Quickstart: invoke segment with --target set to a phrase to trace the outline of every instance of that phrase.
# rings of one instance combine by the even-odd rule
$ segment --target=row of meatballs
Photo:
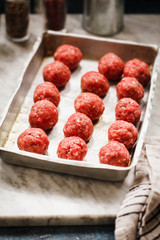
[[[150,80],[150,72],[147,64],[137,59],[130,60],[125,65],[119,56],[112,53],[108,53],[101,58],[98,65],[99,72],[93,71],[88,72],[81,77],[81,85],[82,93],[75,99],[74,104],[76,112],[69,117],[63,129],[64,134],[66,138],[60,142],[57,151],[57,157],[78,160],[83,160],[87,152],[87,147],[86,143],[90,138],[93,132],[94,126],[92,121],[97,120],[102,115],[105,108],[102,98],[106,95],[110,87],[108,80],[113,81],[119,81],[116,88],[119,101],[115,110],[116,122],[112,124],[108,131],[108,138],[110,142],[105,146],[100,149],[99,156],[100,162],[113,165],[122,166],[128,166],[130,158],[129,153],[127,149],[131,148],[137,140],[138,132],[134,125],[139,121],[141,113],[140,105],[137,102],[143,98],[144,92],[144,87]],[[17,141],[18,147],[22,150],[43,154],[47,151],[49,143],[48,137],[44,131],[51,129],[55,126],[58,121],[58,112],[57,107],[60,101],[60,96],[58,88],[65,86],[71,77],[71,73],[78,65],[82,58],[82,54],[79,48],[66,44],[57,48],[54,54],[55,61],[45,66],[43,70],[43,77],[45,82],[37,86],[34,92],[34,104],[31,109],[29,116],[29,121],[32,128],[26,130],[19,136]]]
[[[59,88],[64,87],[70,79],[72,70],[77,67],[82,58],[82,54],[79,49],[71,45],[63,45],[59,48],[57,48],[54,54],[54,59],[55,61],[51,63],[46,65],[43,70],[43,75],[44,83],[39,84],[36,88],[34,92],[33,98],[34,102],[33,106],[31,108],[29,116],[29,121],[31,128],[27,129],[22,133],[18,136],[17,143],[18,147],[22,150],[40,154],[45,154],[48,148],[49,144],[49,140],[46,131],[51,129],[57,124],[58,120],[58,111],[57,107],[58,107],[60,101],[60,97]],[[69,57],[66,62],[65,60],[68,55]],[[67,50],[67,56],[65,51]]]
[[[115,108],[115,113],[116,121],[109,127],[108,132],[108,137],[109,143],[104,146],[100,149],[99,156],[100,162],[111,165],[125,167],[129,166],[130,162],[130,155],[129,151],[135,144],[137,140],[138,136],[138,132],[135,125],[140,119],[141,115],[141,109],[138,103],[144,96],[144,88],[150,81],[151,77],[148,65],[144,62],[138,59],[130,60],[124,64],[121,58],[120,58],[114,54],[110,53],[101,58],[98,66],[99,72],[103,73],[109,79],[113,81],[119,81],[116,88],[117,97],[119,100]],[[109,55],[112,60],[115,59],[116,64],[112,68],[108,67],[112,61],[109,60]]]

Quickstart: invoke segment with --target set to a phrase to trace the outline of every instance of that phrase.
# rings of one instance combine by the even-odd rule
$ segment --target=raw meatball
[[[59,144],[57,150],[57,156],[60,158],[75,160],[80,160],[81,162],[85,156],[87,152],[87,146],[84,140],[78,137],[74,137],[68,137],[62,140]]]
[[[124,145],[125,144],[120,143],[117,141],[110,141],[109,143],[101,148],[99,154],[99,159],[101,163],[106,164],[123,167],[127,167],[129,165],[130,159],[130,155],[127,149]]]
[[[36,102],[32,107],[29,116],[29,122],[32,128],[33,127],[38,128],[42,128],[43,130],[52,129],[56,124],[58,120],[58,111],[55,105],[51,102],[45,99],[46,100],[41,100]]]
[[[144,86],[146,86],[148,82],[149,82],[151,77],[149,69],[149,66],[144,62],[136,58],[128,61],[127,61],[124,67],[123,73],[125,77],[134,77]]]
[[[74,106],[76,111],[79,112],[86,114],[91,120],[96,120],[102,115],[105,108],[104,105],[103,101],[100,97],[95,94],[87,92],[86,93],[82,93],[76,98],[74,102]]]
[[[139,104],[134,100],[130,98],[123,98],[118,101],[118,102],[115,109],[116,120],[122,120],[136,124],[140,119],[141,113],[141,109]]]
[[[71,75],[71,72],[69,68],[63,63],[59,61],[55,61],[52,63],[50,63],[45,66],[43,70],[43,75],[44,81],[48,81],[51,82],[56,85],[57,88],[65,86],[69,80]]]
[[[63,130],[65,137],[76,136],[80,137],[81,138],[85,141],[88,141],[90,138],[93,132],[94,127],[93,126],[91,119],[84,114],[82,113],[77,112],[77,113],[72,114],[68,119],[63,129]]]
[[[136,78],[132,77],[123,77],[125,78],[121,78],[123,79],[118,83],[116,88],[117,94],[118,99],[124,98],[124,97],[128,98],[128,97],[133,99],[138,102],[139,101],[143,98],[144,94],[144,89],[143,87]]]
[[[103,74],[108,80],[112,80],[115,81],[120,80],[121,76],[123,72],[124,64],[121,58],[115,54],[113,53],[107,53],[99,60],[98,67],[99,72]]]
[[[81,88],[83,92],[89,92],[94,93],[101,97],[105,96],[107,93],[109,89],[109,83],[106,77],[102,74],[98,72],[94,71],[90,71],[83,75],[81,79]]]
[[[137,140],[138,134],[138,132],[135,126],[131,123],[121,120],[117,120],[109,127],[108,132],[108,137],[109,141],[113,140],[122,143],[127,147],[125,148],[130,148],[134,145]]]
[[[53,83],[49,82],[45,82],[40,84],[39,84],[36,88],[34,92],[33,99],[34,97],[34,102],[38,102],[37,101],[46,99],[50,101],[57,107],[59,105],[60,99],[60,95],[59,91],[55,85]]]
[[[17,140],[17,144],[20,150],[22,150],[35,153],[41,154],[45,154],[47,150],[49,145],[49,141],[47,136],[45,132],[42,129],[38,128],[28,128],[30,129],[26,129],[23,133],[22,132],[19,136]]]
[[[57,60],[61,61],[69,67],[71,71],[72,70],[75,69],[78,65],[82,58],[82,53],[80,49],[79,48],[69,44],[64,44],[60,46],[56,49],[56,50],[53,56],[55,60]]]

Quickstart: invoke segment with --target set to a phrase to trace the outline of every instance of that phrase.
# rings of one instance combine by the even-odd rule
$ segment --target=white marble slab
[[[121,203],[133,180],[134,173],[131,171],[124,181],[115,183],[88,179],[59,174],[9,165],[0,160],[0,226],[57,225],[92,224],[104,224],[113,223]],[[4,110],[9,98],[12,94],[18,82],[18,77],[37,37],[43,31],[43,19],[39,16],[31,16],[30,29],[30,38],[28,42],[19,44],[10,42],[6,39],[4,27],[4,20],[3,15],[1,20],[0,57],[0,81],[1,85],[0,92],[0,111]],[[160,15],[153,16],[153,15],[146,16],[140,15],[135,17],[134,15],[127,15],[125,18],[125,29],[113,38],[131,40],[148,43],[160,44],[160,30],[159,25]],[[158,78],[151,119],[147,134],[150,135],[158,136],[160,132],[160,113],[159,108],[160,96],[159,92],[160,84],[160,77]],[[81,26],[81,15],[68,15],[66,28],[69,32],[86,33]],[[147,25],[147,31],[144,30]]]

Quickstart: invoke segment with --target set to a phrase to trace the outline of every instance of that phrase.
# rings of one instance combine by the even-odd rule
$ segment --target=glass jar
[[[29,36],[28,31],[29,21],[30,5],[30,1],[28,0],[5,0],[5,12],[6,28],[6,32],[8,37],[12,40],[18,42],[27,40]]]
[[[45,12],[46,21],[45,26],[46,24],[46,29],[58,31],[64,29],[66,17],[66,4],[65,0],[44,0],[44,4]]]

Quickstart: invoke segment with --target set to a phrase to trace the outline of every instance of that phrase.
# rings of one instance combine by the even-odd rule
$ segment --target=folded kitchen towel
[[[123,202],[117,215],[115,226],[115,240],[153,240],[160,239],[160,138],[156,137],[152,137],[150,138],[146,138],[143,146],[140,158],[135,169],[135,177],[134,182],[128,193],[127,193]]]

